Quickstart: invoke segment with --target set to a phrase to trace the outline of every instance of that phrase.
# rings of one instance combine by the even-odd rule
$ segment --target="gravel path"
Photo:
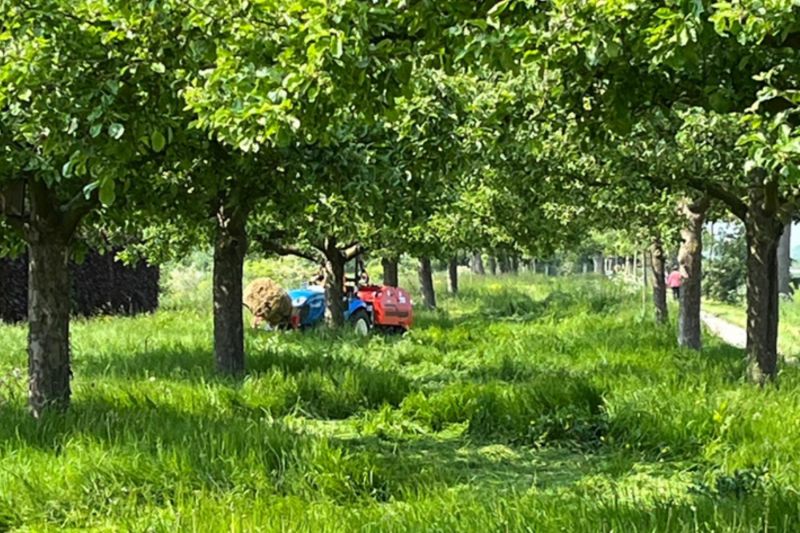
[[[726,343],[738,348],[746,349],[746,330],[721,318],[709,313],[701,311],[701,320],[711,333],[718,337]],[[779,351],[778,355],[787,365],[796,366],[800,366],[800,360],[796,357],[788,355]]]
[[[746,340],[747,338],[745,329],[709,313],[701,311],[701,320],[712,333],[728,344],[742,349],[746,348]]]

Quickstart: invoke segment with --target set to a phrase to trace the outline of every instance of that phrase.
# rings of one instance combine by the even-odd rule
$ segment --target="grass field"
[[[464,280],[460,297],[443,299],[440,312],[420,314],[416,328],[405,337],[356,338],[348,334],[248,332],[248,375],[239,382],[213,375],[208,304],[196,295],[170,294],[167,308],[150,317],[79,320],[74,327],[74,401],[70,414],[33,421],[25,412],[25,330],[0,326],[0,530],[218,531],[796,531],[800,520],[800,373],[787,368],[778,390],[761,391],[744,383],[742,353],[709,339],[703,355],[675,349],[673,329],[656,327],[642,309],[640,297],[606,281],[522,276]]]

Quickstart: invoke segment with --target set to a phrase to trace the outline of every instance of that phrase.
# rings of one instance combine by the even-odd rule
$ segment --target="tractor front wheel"
[[[366,336],[369,334],[371,327],[371,322],[368,313],[363,309],[359,309],[350,316],[349,321],[357,335],[362,336]]]

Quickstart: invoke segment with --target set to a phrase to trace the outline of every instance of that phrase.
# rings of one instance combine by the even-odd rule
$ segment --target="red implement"
[[[358,297],[373,309],[373,325],[380,327],[387,327],[409,329],[413,321],[413,312],[411,298],[405,290],[387,286],[366,286],[358,288]]]

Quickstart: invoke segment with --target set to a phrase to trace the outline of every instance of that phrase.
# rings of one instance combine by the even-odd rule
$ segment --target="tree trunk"
[[[28,299],[28,354],[29,376],[29,406],[34,417],[39,418],[45,410],[63,411],[69,407],[71,391],[70,385],[71,373],[69,329],[70,325],[70,281],[68,265],[70,242],[75,230],[83,215],[75,211],[62,211],[48,188],[39,180],[29,181],[30,223],[25,232],[29,256]]]
[[[479,252],[474,252],[471,263],[471,270],[473,274],[480,275],[485,275],[485,270],[481,253]]]
[[[776,219],[765,214],[760,207],[763,202],[751,198],[750,207],[745,223],[748,247],[747,268],[747,331],[748,375],[753,382],[763,385],[777,377],[777,342],[779,317],[777,252],[778,242],[783,225]]]
[[[436,309],[436,304],[435,293],[433,281],[431,261],[429,257],[422,257],[419,261],[419,279],[424,305],[429,309]]]
[[[488,263],[489,261],[489,270],[492,275],[496,275],[497,273],[497,261],[495,257],[496,256],[489,256]]]
[[[455,295],[458,293],[458,264],[456,258],[450,258],[448,265],[448,293]]]
[[[505,274],[510,273],[511,267],[508,255],[505,253],[503,253],[498,257],[499,267],[501,274]]]
[[[383,284],[392,287],[398,287],[399,283],[398,274],[398,259],[393,257],[391,258],[382,258],[383,278]]]
[[[69,247],[67,239],[50,233],[40,232],[29,243],[28,315],[29,395],[29,405],[34,416],[38,418],[45,409],[66,410],[69,406],[71,390],[70,383],[71,378],[69,328],[70,324],[70,285],[68,265]]]
[[[245,367],[242,283],[244,259],[247,251],[246,212],[231,212],[224,207],[218,211],[214,255],[213,275],[214,347],[217,370],[223,374],[236,375],[243,373]]]
[[[681,230],[682,242],[679,254],[679,261],[681,268],[681,277],[678,342],[680,346],[696,350],[700,350],[702,346],[700,313],[701,303],[702,251],[702,230],[708,203],[706,197],[692,203],[684,202],[681,207],[685,220],[685,227]]]
[[[512,255],[510,259],[510,271],[515,275],[517,275],[519,271],[519,257],[516,255]]]
[[[534,274],[538,273],[538,266],[536,258],[532,259],[531,264],[532,271]]]
[[[784,227],[778,246],[777,256],[778,278],[778,289],[780,294],[790,298],[792,294],[791,283],[791,222]]]
[[[653,284],[653,300],[655,308],[655,316],[658,323],[663,324],[668,321],[667,291],[666,282],[666,258],[661,240],[658,236],[653,241],[650,252],[651,258],[651,268]]]
[[[344,312],[345,314],[345,296],[344,292],[345,284],[345,260],[343,256],[336,245],[336,240],[333,238],[327,238],[325,245],[324,286],[326,299],[325,320],[327,326],[334,329],[343,327],[345,323]]]
[[[605,262],[603,258],[603,254],[596,254],[592,259],[593,266],[595,274],[604,274],[603,270],[603,266]]]

